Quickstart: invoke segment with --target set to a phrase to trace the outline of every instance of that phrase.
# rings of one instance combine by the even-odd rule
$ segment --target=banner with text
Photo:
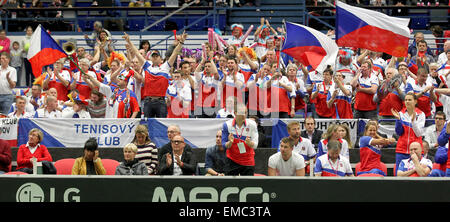
[[[36,128],[40,129],[44,134],[44,140],[40,143],[48,147],[84,147],[84,143],[91,137],[97,138],[99,147],[123,147],[132,141],[134,137],[136,128],[139,123],[139,119],[20,119],[19,123],[18,140],[18,145],[26,144],[28,140],[28,133],[31,129]]]
[[[18,124],[19,120],[14,118],[4,118],[0,119],[0,139],[6,140],[10,145],[10,146],[14,147],[17,146],[17,138]]]

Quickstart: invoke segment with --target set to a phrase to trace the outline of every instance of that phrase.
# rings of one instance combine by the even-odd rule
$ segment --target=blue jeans
[[[13,102],[14,102],[14,95],[10,94],[1,94],[0,97],[0,113],[7,115]]]

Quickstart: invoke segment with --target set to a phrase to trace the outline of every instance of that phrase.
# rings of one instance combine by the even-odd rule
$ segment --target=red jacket
[[[33,166],[31,161],[29,160],[33,157],[37,157],[37,162],[45,161],[49,161],[52,162],[52,158],[48,150],[44,145],[38,144],[38,147],[34,153],[32,154],[29,149],[27,145],[28,144],[22,144],[19,148],[17,155],[17,168],[15,169],[28,168],[32,168]]]
[[[2,139],[0,139],[0,171],[9,172],[11,162],[12,158],[11,150],[10,146],[8,142]]]

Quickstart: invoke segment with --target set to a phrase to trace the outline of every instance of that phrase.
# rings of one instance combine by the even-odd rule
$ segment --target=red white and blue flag
[[[40,24],[34,32],[31,38],[31,42],[27,57],[32,66],[33,74],[36,77],[40,76],[42,72],[42,68],[47,65],[53,64],[53,63],[62,58],[67,57],[67,54],[63,50],[50,35],[44,28],[43,30]]]
[[[390,55],[398,57],[406,57],[407,55],[410,32],[408,26],[409,22],[409,18],[403,18],[391,17],[379,12],[348,5],[337,0],[336,9],[336,41],[339,46],[346,47],[352,47],[363,48],[378,52],[384,52]]]
[[[301,25],[289,22],[286,22],[285,26],[286,28],[286,38],[283,47],[281,51],[301,62],[305,66],[311,66],[315,70],[322,73],[328,65],[334,66],[338,51],[338,47],[333,40],[321,32],[306,26]]]

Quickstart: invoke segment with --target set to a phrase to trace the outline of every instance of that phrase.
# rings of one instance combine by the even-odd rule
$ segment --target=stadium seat
[[[71,175],[72,170],[75,160],[76,159],[70,158],[65,158],[67,159],[63,159],[57,160],[54,164],[54,165],[57,170],[57,175]]]
[[[115,175],[115,172],[117,167],[120,163],[118,161],[111,159],[101,159],[102,163],[106,171],[106,175]]]
[[[20,175],[27,174],[27,173],[19,171],[11,171],[13,172],[8,172],[2,175]]]
[[[254,176],[267,176],[264,174],[259,174],[255,173]]]

